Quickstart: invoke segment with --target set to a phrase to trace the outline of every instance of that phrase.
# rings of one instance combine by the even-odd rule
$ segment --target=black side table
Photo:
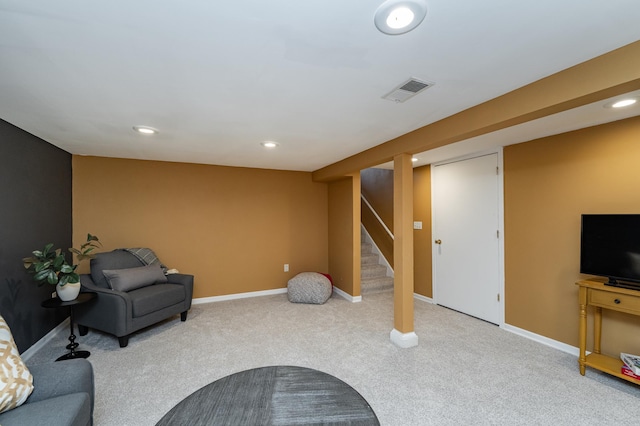
[[[64,355],[59,357],[56,361],[68,360],[78,358],[87,358],[91,355],[89,351],[78,351],[74,350],[80,345],[75,342],[76,337],[74,333],[74,326],[73,307],[76,305],[82,304],[90,301],[96,297],[96,293],[80,293],[76,299],[69,301],[63,301],[58,298],[54,298],[48,299],[42,302],[41,306],[47,308],[56,308],[69,307],[70,321],[70,334],[69,339],[70,343],[65,347],[71,351]]]

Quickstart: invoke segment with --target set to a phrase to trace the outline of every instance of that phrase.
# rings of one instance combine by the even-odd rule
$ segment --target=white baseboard
[[[58,334],[66,330],[68,333],[69,329],[69,317],[62,321],[59,325],[54,328],[30,347],[24,352],[20,356],[25,363],[42,348],[48,343],[54,339]]]
[[[407,333],[403,333],[395,329],[390,332],[390,339],[392,343],[401,348],[407,348],[414,347],[418,345],[418,335],[414,332]]]
[[[281,289],[276,289],[260,291],[249,292],[218,296],[198,298],[192,300],[192,304],[202,304],[225,301],[248,298],[266,296],[287,293],[287,288],[279,288]]]
[[[434,303],[433,299],[416,293],[414,293],[414,298],[418,300],[432,304],[434,304]]]
[[[507,331],[545,345],[577,357],[579,356],[579,348],[546,337],[508,324],[505,324],[500,327],[506,331]],[[432,304],[434,303],[433,299],[414,293],[414,298]]]
[[[504,324],[501,328],[505,330],[529,339],[553,348],[561,351],[575,356],[579,356],[579,348],[554,340],[508,324]]]
[[[332,290],[340,296],[353,303],[357,303],[362,301],[362,296],[352,296],[340,289],[334,286]]]
[[[287,293],[287,288],[281,288],[283,289],[278,289],[241,293],[201,298],[192,299],[192,304],[203,304],[240,299],[273,295]],[[362,296],[352,296],[338,288],[334,286],[333,291],[340,296],[353,303],[362,302]]]

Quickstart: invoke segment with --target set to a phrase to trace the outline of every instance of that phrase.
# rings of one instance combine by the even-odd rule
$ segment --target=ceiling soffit
[[[341,178],[350,173],[390,161],[399,153],[415,154],[516,125],[565,111],[618,95],[640,89],[640,41],[638,41],[555,74],[431,124],[369,149],[313,172],[313,180],[318,181],[328,181]]]

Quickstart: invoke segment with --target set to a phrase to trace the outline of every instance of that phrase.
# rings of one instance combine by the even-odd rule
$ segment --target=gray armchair
[[[170,274],[166,277],[151,265],[146,265],[133,254],[123,249],[118,249],[110,252],[99,253],[91,261],[91,273],[80,276],[83,291],[95,292],[97,296],[94,300],[74,307],[74,316],[81,335],[86,335],[89,328],[95,329],[115,335],[119,340],[120,347],[127,347],[130,334],[134,332],[180,313],[182,321],[186,321],[187,313],[191,306],[193,291],[194,275],[178,274]]]

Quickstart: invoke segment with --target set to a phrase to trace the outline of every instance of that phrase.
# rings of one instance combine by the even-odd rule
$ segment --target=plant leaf
[[[59,271],[65,274],[71,273],[73,272],[75,268],[70,265],[66,264],[63,264]]]
[[[45,261],[47,262],[37,263],[35,265],[35,271],[38,272],[49,269],[51,265],[51,262],[49,261]]]
[[[64,256],[60,255],[58,255],[54,260],[52,265],[54,269],[59,270],[60,270],[60,268],[64,266],[65,262]]]
[[[38,282],[47,280],[48,276],[50,271],[47,269],[48,270],[43,270],[35,273],[34,276],[34,280],[36,280]]]
[[[42,253],[43,253],[42,255],[46,256],[49,252],[53,246],[53,243],[50,243],[46,245]]]
[[[49,284],[54,284],[54,285],[58,283],[58,277],[56,273],[54,271],[50,270],[47,276],[47,282],[51,283]]]

